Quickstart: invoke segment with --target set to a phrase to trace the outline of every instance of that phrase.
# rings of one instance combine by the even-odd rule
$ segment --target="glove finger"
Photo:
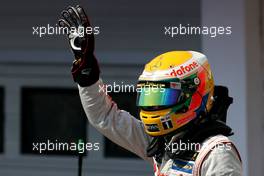
[[[65,21],[67,21],[70,26],[73,27],[77,27],[71,17],[68,11],[64,10],[63,10],[61,14]]]
[[[58,25],[63,28],[64,33],[68,34],[68,33],[70,30],[70,26],[68,22],[63,19],[59,19],[58,21]]]
[[[69,29],[70,29],[70,25],[69,24],[66,20],[62,19],[59,19],[58,21],[58,25],[61,27],[65,28],[65,27]]]
[[[87,16],[85,12],[81,6],[77,5],[76,8],[81,20],[81,23],[85,26],[90,26],[90,24]]]
[[[70,6],[68,7],[68,11],[73,20],[77,25],[81,25],[81,20],[77,11],[74,7]]]

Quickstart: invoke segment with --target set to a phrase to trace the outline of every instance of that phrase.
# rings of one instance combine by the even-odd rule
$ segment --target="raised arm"
[[[141,122],[127,112],[123,110],[118,109],[118,106],[112,101],[110,97],[103,92],[101,87],[103,86],[102,81],[100,80],[93,85],[89,87],[79,87],[79,91],[82,103],[83,106],[90,123],[101,133],[114,142],[124,148],[136,154],[145,160],[151,161],[152,163],[152,158],[146,158],[146,149],[150,140],[146,133],[144,132],[143,125]]]
[[[82,30],[86,31],[86,28],[91,28],[91,26],[87,16],[84,11],[79,5],[75,7],[69,7],[61,13],[62,17],[59,21],[59,25],[67,30],[71,31],[75,28],[75,32],[68,33],[68,38],[70,45],[75,57],[73,64],[72,71],[73,79],[77,84],[78,82],[79,92],[84,110],[91,125],[92,125],[100,132],[115,143],[128,150],[136,154],[142,158],[151,162],[152,162],[152,158],[146,157],[146,151],[149,141],[149,136],[144,132],[144,128],[141,122],[127,112],[122,110],[119,110],[117,106],[106,93],[102,90],[103,84],[99,77],[100,73],[98,63],[94,55],[94,34],[80,33]]]

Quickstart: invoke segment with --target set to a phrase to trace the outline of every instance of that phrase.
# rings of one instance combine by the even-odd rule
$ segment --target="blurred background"
[[[92,24],[100,27],[100,34],[96,36],[96,55],[101,66],[102,76],[105,83],[111,83],[135,84],[140,73],[145,63],[157,55],[167,51],[176,50],[194,50],[203,52],[208,58],[213,70],[216,84],[228,86],[230,95],[234,98],[234,102],[231,106],[228,115],[228,123],[233,129],[235,134],[232,138],[242,155],[244,171],[244,175],[261,176],[264,170],[263,134],[264,130],[263,109],[264,86],[263,31],[264,23],[263,8],[264,0],[192,0],[142,1],[137,0],[131,1],[84,0],[74,1],[66,0],[48,1],[28,0],[24,1],[10,0],[1,2],[0,13],[1,28],[0,34],[0,176],[23,176],[33,175],[44,176],[68,176],[77,175],[77,152],[46,152],[42,154],[32,150],[32,143],[48,141],[76,142],[81,138],[87,142],[100,143],[100,151],[86,151],[84,159],[84,175],[100,176],[105,174],[112,175],[153,175],[152,167],[132,154],[119,147],[99,134],[87,121],[81,106],[77,89],[71,78],[70,69],[73,56],[69,49],[66,37],[61,35],[46,35],[42,37],[33,34],[33,27],[55,25],[61,11],[70,5],[81,4],[89,14]],[[179,35],[172,38],[164,34],[164,26],[179,26],[179,24],[194,26],[232,26],[232,35],[221,35],[214,38],[207,35]],[[137,110],[135,106],[136,93],[112,93],[111,95],[120,107],[137,116]]]

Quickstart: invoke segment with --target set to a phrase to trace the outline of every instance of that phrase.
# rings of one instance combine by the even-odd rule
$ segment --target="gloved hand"
[[[64,28],[68,31],[67,33],[70,46],[74,54],[75,58],[73,65],[71,70],[74,81],[78,83],[81,87],[89,86],[93,84],[98,81],[100,72],[98,64],[96,59],[94,55],[94,33],[88,34],[87,33],[86,29],[91,28],[89,20],[82,7],[78,5],[75,7],[69,7],[61,12],[62,19],[58,19],[59,26]]]

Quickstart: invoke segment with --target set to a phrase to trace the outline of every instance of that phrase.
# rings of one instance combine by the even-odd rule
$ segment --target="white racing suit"
[[[146,134],[142,122],[123,110],[119,110],[117,106],[106,93],[102,90],[103,84],[101,80],[88,87],[79,87],[79,92],[82,104],[90,124],[94,126],[98,131],[118,145],[134,153],[154,166],[155,176],[230,176],[242,176],[242,169],[240,156],[235,147],[227,137],[219,135],[208,139],[204,142],[195,161],[177,160],[169,159],[162,163],[158,164],[155,159],[151,157],[147,157],[146,149],[150,142],[151,137]],[[230,144],[232,147],[225,145],[221,148],[215,147],[217,143]]]

